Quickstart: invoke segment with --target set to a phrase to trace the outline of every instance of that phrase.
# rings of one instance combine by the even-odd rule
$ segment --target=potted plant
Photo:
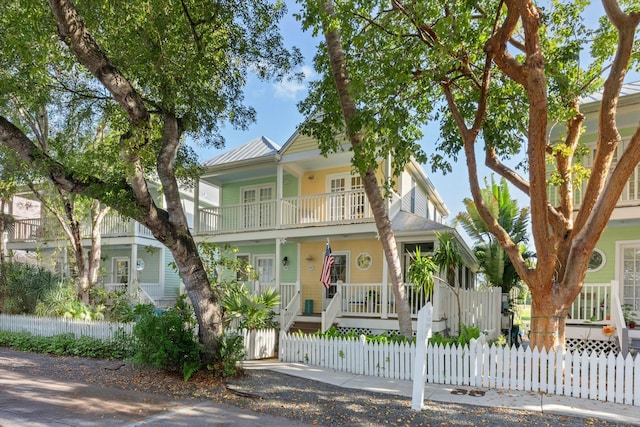
[[[636,321],[633,312],[633,306],[630,304],[623,304],[622,307],[623,312],[623,316],[625,323],[630,329],[634,329],[636,325]]]

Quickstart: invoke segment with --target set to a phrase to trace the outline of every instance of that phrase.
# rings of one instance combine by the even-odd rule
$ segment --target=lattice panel
[[[616,355],[619,351],[619,349],[616,341],[587,340],[583,339],[575,338],[567,338],[566,341],[566,349],[570,351],[577,350],[581,351],[585,351],[585,349],[588,353],[597,352],[595,353],[605,352],[607,353],[612,352]]]
[[[372,335],[372,329],[368,328],[362,328],[346,327],[342,327],[338,326],[337,328],[339,332],[343,333],[344,334],[351,332],[355,332],[358,336],[361,335]]]

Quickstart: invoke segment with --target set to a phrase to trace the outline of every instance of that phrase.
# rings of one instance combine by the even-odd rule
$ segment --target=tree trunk
[[[565,342],[566,319],[568,314],[570,303],[564,302],[550,293],[532,292],[531,322],[529,335],[531,348],[545,349],[548,351],[559,346],[564,348]]]
[[[3,268],[5,263],[5,243],[4,234],[6,230],[6,225],[4,209],[5,210],[5,199],[0,199],[0,268]]]
[[[363,180],[364,187],[368,200],[371,205],[379,237],[381,241],[389,269],[398,317],[400,334],[412,338],[412,329],[411,314],[402,277],[402,272],[395,239],[388,213],[377,180],[375,172],[371,167],[367,167],[364,174],[359,170]],[[362,141],[364,137],[363,132],[352,130],[352,125],[357,114],[357,108],[354,101],[349,93],[349,78],[340,34],[334,27],[324,24],[325,38],[333,76],[339,97],[340,104],[347,130],[347,134],[352,145],[355,158],[364,157],[360,153]],[[324,5],[329,18],[335,16],[332,0],[327,0]]]
[[[193,305],[199,328],[199,341],[204,347],[201,357],[202,362],[206,365],[212,364],[219,359],[219,339],[223,333],[222,311],[218,296],[211,287],[196,245],[190,233],[186,236],[180,236],[176,234],[172,236],[173,244],[167,245],[173,256],[189,297]]]

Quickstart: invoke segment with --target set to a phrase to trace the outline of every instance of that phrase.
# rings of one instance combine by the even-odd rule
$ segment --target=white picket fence
[[[53,318],[23,315],[12,315],[0,314],[0,331],[15,332],[28,332],[33,335],[43,337],[64,334],[72,334],[76,337],[86,336],[105,341],[112,340],[118,331],[122,331],[128,335],[132,334],[134,323],[123,323],[99,321],[87,321],[59,318]],[[242,333],[246,360],[251,360],[276,357],[277,333],[276,329],[252,330],[242,329]]]
[[[255,360],[259,359],[272,358],[277,356],[277,342],[278,334],[276,329],[267,329],[251,330],[243,329],[242,332],[244,340],[245,360]]]
[[[49,318],[25,315],[12,315],[0,314],[0,330],[10,332],[28,332],[36,336],[51,336],[63,334],[73,334],[77,337],[85,336],[107,341],[113,339],[116,333],[121,330],[127,334],[131,334],[133,329],[133,323],[123,323],[100,321],[88,321],[60,318]]]
[[[427,346],[426,381],[430,383],[540,392],[640,406],[640,357],[598,353],[550,351],[550,352],[511,347],[491,346],[475,340],[470,346]],[[279,359],[284,362],[298,362],[351,373],[406,380],[413,379],[415,368],[415,344],[366,343],[363,336],[359,339],[327,338],[281,333],[279,347]]]

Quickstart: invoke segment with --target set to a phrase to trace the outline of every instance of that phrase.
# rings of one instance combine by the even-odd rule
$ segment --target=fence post
[[[412,410],[417,411],[422,409],[424,401],[424,389],[426,374],[426,352],[428,341],[432,334],[432,325],[433,309],[431,303],[429,302],[421,308],[418,314],[416,342],[416,355],[414,365],[414,374],[412,400]]]

